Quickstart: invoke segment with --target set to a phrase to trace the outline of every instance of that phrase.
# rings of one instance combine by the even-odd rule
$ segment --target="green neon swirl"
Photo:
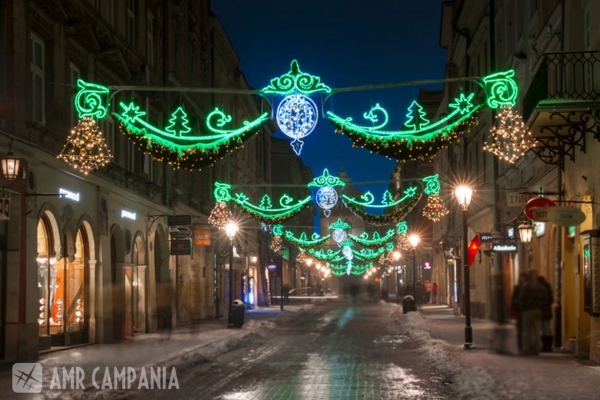
[[[80,119],[82,120],[87,117],[101,119],[105,117],[110,106],[108,99],[109,89],[104,86],[92,83],[88,83],[80,79],[77,80],[77,85],[80,89],[74,99],[74,105]]]
[[[402,235],[407,233],[408,231],[407,223],[406,221],[402,221],[397,224],[396,223],[397,230],[397,234],[398,234]]]
[[[216,201],[218,202],[220,201],[227,202],[231,200],[232,200],[231,193],[232,186],[228,184],[225,183],[215,182],[215,188],[213,193]]]
[[[441,185],[438,178],[438,174],[434,174],[436,175],[429,176],[422,179],[422,181],[426,183],[426,187],[424,189],[424,193],[428,195],[436,194],[440,194],[439,193],[441,186]]]
[[[513,106],[516,104],[516,100],[518,96],[518,86],[513,78],[515,74],[515,70],[509,70],[489,75],[483,78],[483,82],[485,87],[487,98],[487,106],[493,109],[504,106]]]
[[[398,205],[407,199],[415,197],[417,189],[416,187],[409,187],[403,192],[405,196],[396,201],[388,202],[391,195],[387,196],[386,193],[389,194],[389,190],[384,193],[384,197],[382,203],[385,203],[382,205],[374,205],[374,196],[369,192],[364,193],[366,194],[361,195],[361,198],[366,201],[361,202],[344,194],[340,195],[345,202],[351,203],[355,205],[363,207],[378,208],[383,208],[394,207]]]
[[[341,229],[343,230],[350,229],[353,227],[352,226],[342,220],[340,216],[337,221],[332,224],[327,228],[330,230]]]
[[[273,225],[272,230],[273,235],[278,236],[282,236],[284,233],[284,229],[283,225],[277,224],[275,225]]]
[[[340,177],[331,176],[328,171],[328,169],[324,169],[323,174],[319,177],[315,178],[310,182],[308,183],[307,187],[327,187],[344,186],[347,184],[338,178]]]
[[[270,85],[262,89],[262,94],[273,94],[288,95],[294,93],[301,93],[305,95],[320,91],[331,93],[331,88],[321,82],[321,78],[316,76],[301,72],[297,61],[293,60],[291,63],[291,71],[279,77],[271,79]]]

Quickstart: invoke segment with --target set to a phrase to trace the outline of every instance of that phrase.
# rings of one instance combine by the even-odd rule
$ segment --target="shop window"
[[[45,55],[44,43],[38,36],[32,33],[30,38],[31,42],[31,64],[30,68],[31,72],[32,118],[33,122],[42,124],[45,123],[45,103],[44,99],[45,89],[45,70],[44,53]]]

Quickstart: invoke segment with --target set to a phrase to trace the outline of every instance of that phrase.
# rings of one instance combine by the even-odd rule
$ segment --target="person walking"
[[[521,355],[538,355],[540,348],[541,325],[544,305],[547,303],[547,293],[546,288],[539,283],[536,270],[530,270],[528,274],[528,282],[523,285],[519,295],[519,306],[522,313],[522,348]]]
[[[552,345],[553,341],[553,337],[551,328],[552,312],[553,297],[553,293],[552,289],[550,285],[543,276],[539,276],[538,279],[539,283],[546,289],[546,301],[543,308],[542,313],[542,332],[541,337],[542,345],[541,352],[552,352],[553,350]]]
[[[524,285],[528,280],[527,274],[524,271],[519,274],[517,286],[516,284],[513,289],[511,308],[511,316],[514,312],[514,316],[516,320],[517,330],[517,338],[518,350],[520,354],[522,351],[522,314],[519,303],[519,298],[520,292]]]
[[[437,304],[437,291],[438,287],[436,282],[433,282],[431,290],[432,290],[432,302],[433,304]]]
[[[431,284],[428,279],[424,283],[424,292],[425,290],[424,297],[424,303],[427,304],[431,302]]]

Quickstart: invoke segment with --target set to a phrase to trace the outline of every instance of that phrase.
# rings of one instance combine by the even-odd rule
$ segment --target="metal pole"
[[[415,306],[417,303],[417,293],[416,270],[416,247],[413,247],[413,291]]]
[[[557,236],[556,259],[556,279],[555,292],[556,290],[554,313],[554,347],[562,347],[562,298],[561,300],[562,293],[562,270],[561,266],[562,262],[562,228],[557,225]],[[563,195],[562,170],[560,166],[558,172],[559,205],[562,205]],[[564,164],[564,157],[563,159],[563,166]]]
[[[233,298],[232,300],[233,294],[233,259],[234,255],[233,242],[233,238],[231,241],[230,259],[229,268],[229,279],[228,298],[229,296],[228,303],[228,327],[233,327]]]
[[[466,208],[463,212],[463,243],[462,258],[464,262],[464,285],[465,317],[465,342],[463,348],[466,349],[471,349],[473,343],[471,323],[470,306],[470,274],[468,262],[468,246],[467,242],[468,238],[467,215],[467,211]]]

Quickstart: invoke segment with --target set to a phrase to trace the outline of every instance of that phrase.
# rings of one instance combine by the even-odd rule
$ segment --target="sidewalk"
[[[279,307],[273,306],[246,310],[244,327],[227,329],[227,318],[216,320],[203,320],[198,324],[178,327],[171,330],[137,335],[129,339],[125,339],[113,344],[94,344],[62,348],[54,348],[41,354],[38,360],[30,361],[42,364],[45,389],[51,381],[54,367],[61,368],[79,367],[83,369],[86,377],[90,377],[97,366],[104,372],[104,366],[120,368],[128,366],[136,369],[166,363],[185,354],[211,345],[217,352],[230,341],[250,334],[257,328],[267,326],[280,317],[288,315],[307,307],[306,305],[286,305],[283,312]],[[12,370],[13,362],[3,362],[0,366],[0,387],[10,388],[12,384]],[[2,395],[9,395],[20,396],[8,389]]]
[[[523,357],[517,355],[516,325],[512,323],[499,328],[496,323],[488,320],[473,319],[471,324],[473,333],[474,350],[463,350],[465,319],[454,315],[449,307],[442,305],[420,305],[418,311],[426,321],[426,328],[432,338],[442,340],[450,344],[453,358],[457,361],[457,369],[461,365],[472,367],[485,371],[491,375],[497,384],[497,392],[490,392],[494,388],[487,388],[491,398],[526,399],[595,399],[599,398],[600,365],[589,360],[578,357],[571,353],[557,349],[551,353],[542,353],[538,356]],[[504,346],[498,343],[499,331],[505,336]],[[497,350],[503,350],[501,355]]]

